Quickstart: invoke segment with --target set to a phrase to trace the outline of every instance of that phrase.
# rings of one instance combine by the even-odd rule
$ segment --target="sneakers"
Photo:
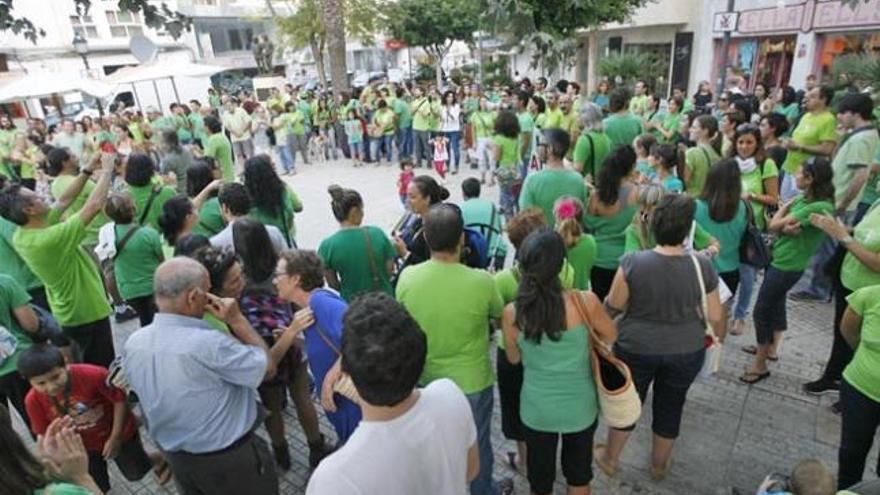
[[[122,323],[133,319],[138,317],[136,310],[126,304],[125,306],[116,308],[114,318],[117,323]]]
[[[830,298],[824,298],[807,291],[799,291],[794,293],[789,294],[789,298],[793,301],[816,302],[829,302]]]
[[[322,433],[320,441],[313,443],[309,443],[309,467],[314,470],[323,459],[335,451],[335,447],[330,445],[325,440],[325,438]]]
[[[839,391],[839,381],[827,380],[821,377],[820,379],[806,383],[802,387],[804,392],[811,395],[818,396]]]

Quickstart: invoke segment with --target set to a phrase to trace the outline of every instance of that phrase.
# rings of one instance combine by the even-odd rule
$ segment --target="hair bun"
[[[343,191],[342,187],[336,184],[331,184],[328,188],[328,192],[334,202],[340,202],[343,198]]]
[[[442,186],[438,186],[439,188],[439,193],[438,195],[441,201],[444,201],[450,197],[450,192],[446,187]]]

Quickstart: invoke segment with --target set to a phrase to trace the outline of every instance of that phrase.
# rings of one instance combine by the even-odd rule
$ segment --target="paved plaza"
[[[740,384],[737,379],[749,357],[738,349],[755,341],[750,328],[746,335],[728,338],[721,370],[717,376],[699,380],[691,390],[685,409],[681,435],[676,446],[674,465],[669,479],[659,483],[651,481],[648,474],[650,443],[650,402],[624,454],[624,464],[616,477],[609,480],[596,467],[593,494],[651,494],[753,494],[765,475],[774,471],[787,472],[800,459],[816,456],[835,470],[840,421],[828,408],[837,397],[833,395],[819,399],[802,394],[800,384],[819,375],[831,345],[832,305],[788,302],[790,327],[782,345],[779,362],[770,364],[772,377],[752,387]],[[300,166],[298,175],[285,178],[302,199],[305,210],[296,216],[298,244],[303,248],[316,249],[320,241],[336,230],[337,224],[331,213],[327,186],[332,183],[359,190],[365,202],[365,223],[379,226],[388,232],[402,213],[396,186],[397,166],[353,168],[347,163],[335,162]],[[284,494],[303,494],[308,479],[307,446],[292,409],[287,407],[285,421],[292,452],[293,468],[282,476],[281,489]],[[526,478],[511,471],[506,462],[506,446],[501,433],[496,400],[493,436],[496,453],[495,476],[514,476],[518,494],[529,494]],[[113,494],[177,493],[173,487],[158,488],[151,476],[140,483],[127,483],[113,466]],[[451,201],[460,201],[460,181],[474,172],[462,170],[462,174],[448,177],[447,186],[452,193]],[[136,321],[114,327],[117,350],[137,327]],[[322,418],[322,429],[329,439],[335,439],[331,426]],[[558,473],[556,493],[565,493],[564,479]],[[601,425],[595,439],[604,443],[606,428]],[[497,199],[497,187],[485,192],[486,197]],[[876,447],[868,462],[868,466],[876,465]]]

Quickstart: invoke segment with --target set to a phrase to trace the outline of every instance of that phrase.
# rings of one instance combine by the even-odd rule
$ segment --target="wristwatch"
[[[846,246],[856,241],[852,235],[848,235],[838,241],[843,245]]]

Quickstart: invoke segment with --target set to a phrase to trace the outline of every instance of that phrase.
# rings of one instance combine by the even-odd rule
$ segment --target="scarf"
[[[757,164],[754,157],[749,158],[744,160],[738,156],[735,158],[740,169],[741,174],[748,174],[752,172],[757,169]]]

